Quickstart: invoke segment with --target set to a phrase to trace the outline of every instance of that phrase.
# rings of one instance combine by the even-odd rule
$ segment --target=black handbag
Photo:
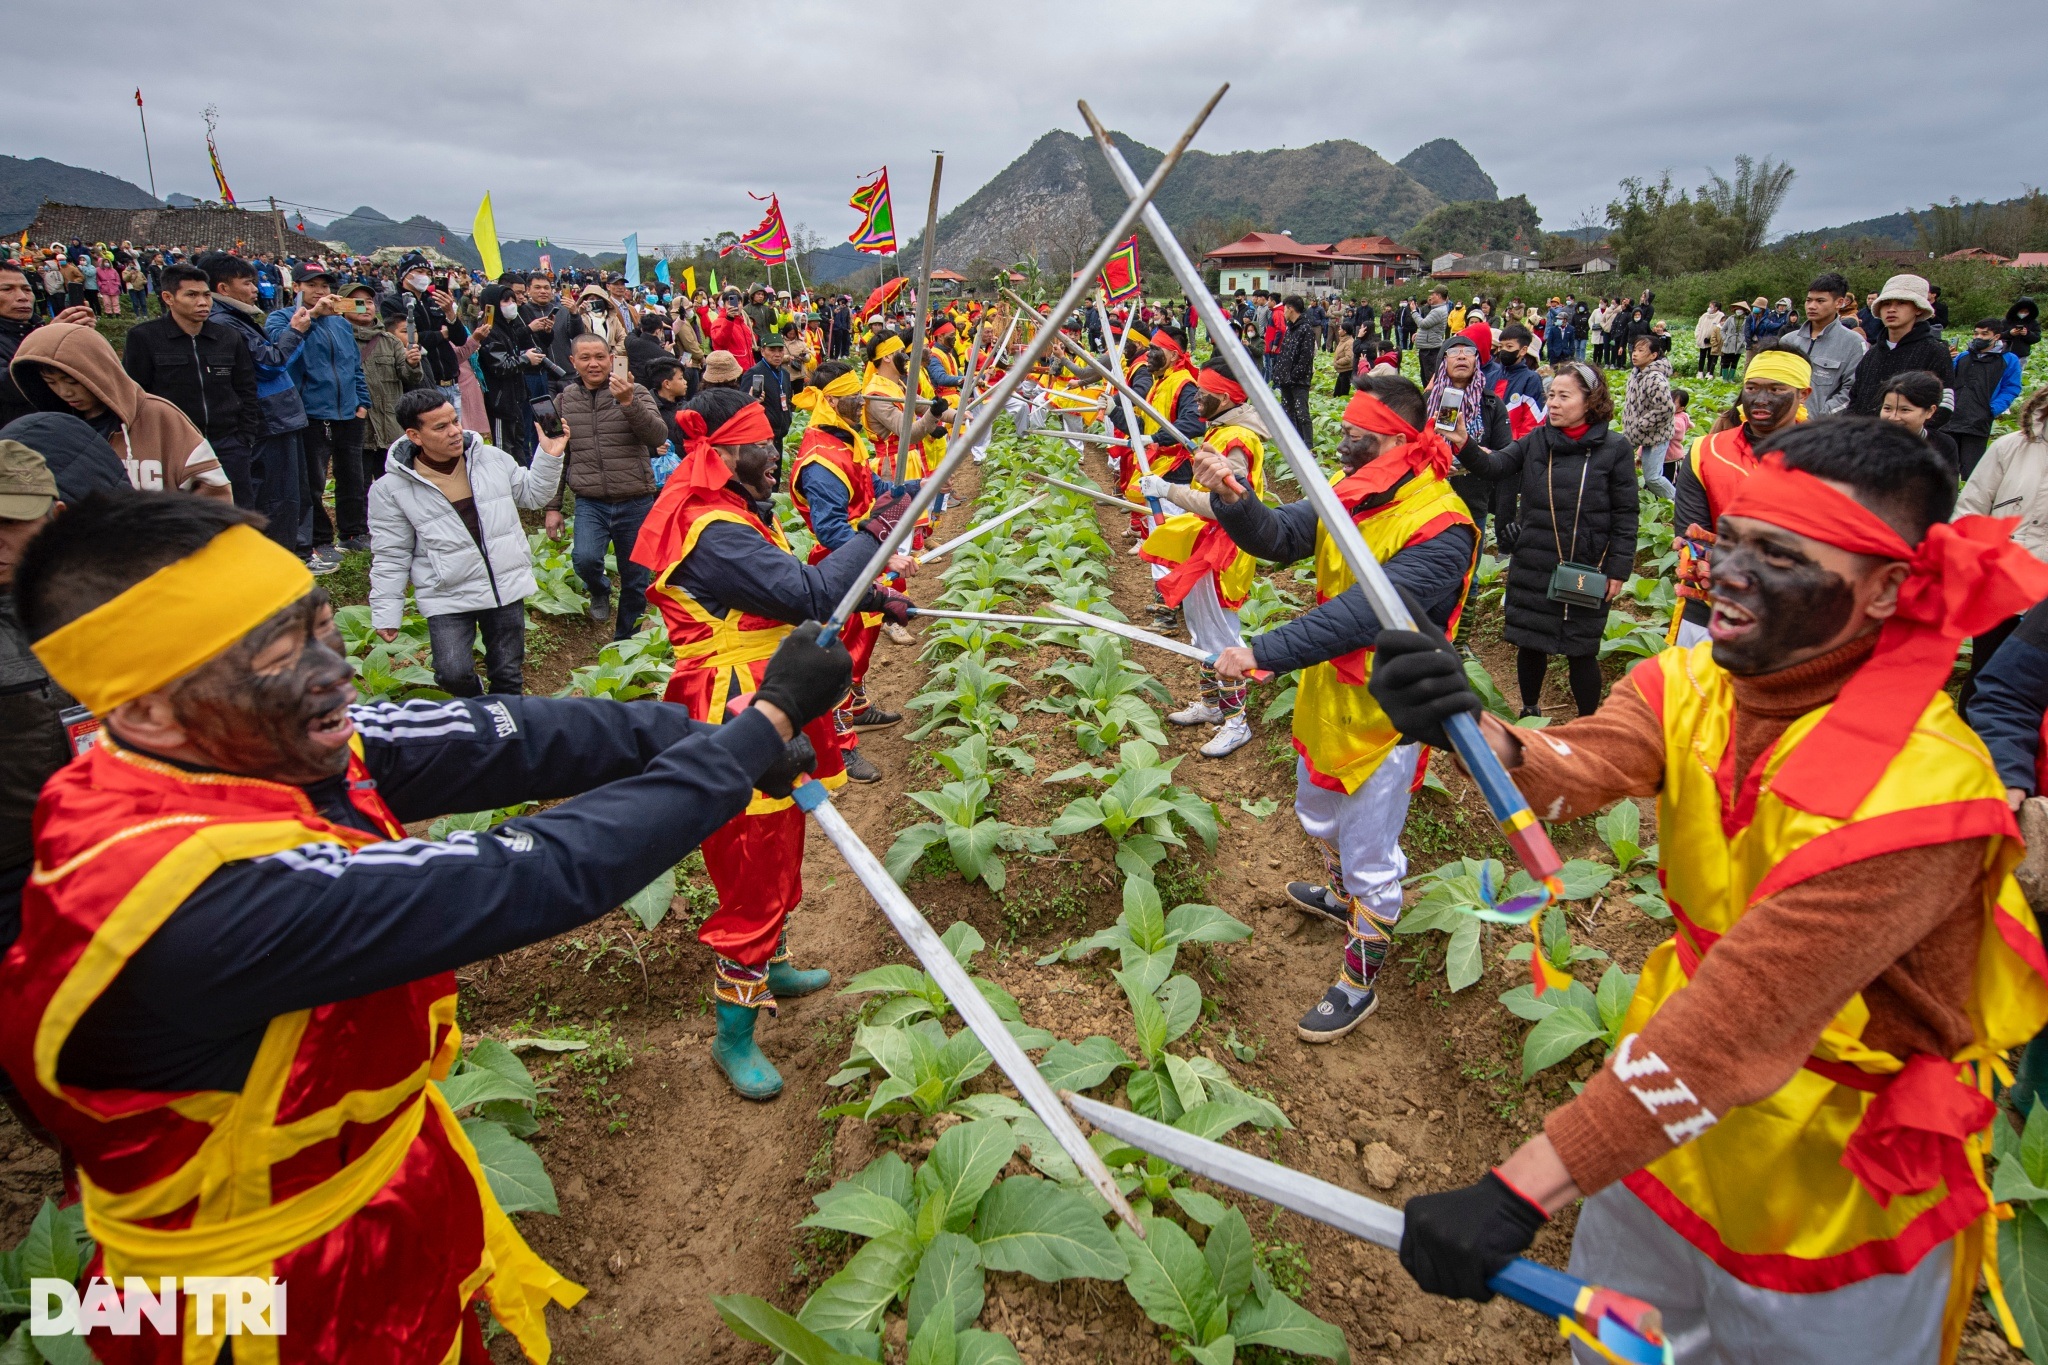
[[[1557,531],[1558,521],[1553,477],[1554,456],[1547,452],[1546,483],[1550,498],[1554,544],[1559,562],[1553,572],[1546,594],[1549,600],[1589,609],[1604,609],[1607,604],[1607,578],[1600,567],[1574,562],[1567,558]],[[1573,549],[1577,544],[1577,535],[1587,473],[1591,463],[1589,454],[1582,469],[1574,518]]]

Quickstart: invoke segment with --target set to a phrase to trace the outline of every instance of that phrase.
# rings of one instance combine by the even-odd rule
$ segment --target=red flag
[[[859,252],[875,254],[890,254],[896,251],[892,204],[885,166],[876,175],[876,180],[857,188],[848,204],[863,213],[863,220],[849,240]]]
[[[737,241],[720,248],[719,254],[722,258],[737,249],[765,265],[786,264],[792,244],[776,196],[772,195],[767,198],[770,207],[761,224]],[[749,197],[759,201],[761,197],[749,193]]]
[[[1098,282],[1105,292],[1110,303],[1118,303],[1141,294],[1137,242],[1137,237],[1134,232],[1109,258],[1098,275]]]
[[[143,98],[138,86],[134,93],[134,100],[139,108],[143,107]]]

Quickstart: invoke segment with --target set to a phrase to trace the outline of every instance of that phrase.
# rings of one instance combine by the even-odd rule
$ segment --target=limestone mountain
[[[145,209],[159,207],[159,201],[137,185],[110,175],[41,158],[25,159],[0,154],[0,233],[17,234],[34,220],[41,204],[46,201],[99,208]]]
[[[1305,243],[1376,233],[1398,235],[1446,202],[1446,198],[1362,143],[1334,139],[1300,148],[1222,153],[1187,152],[1156,200],[1163,215],[1181,238],[1207,246],[1253,228],[1288,232]],[[1034,257],[1047,269],[1072,269],[1127,202],[1091,142],[1061,129],[1040,136],[1027,151],[939,221],[937,262],[963,271],[976,262],[1006,264]],[[1139,176],[1148,175],[1164,154],[1122,134],[1111,135]],[[1456,143],[1430,143],[1453,147],[1492,193],[1492,184]],[[898,184],[898,223],[903,224],[912,196],[901,188]],[[907,256],[922,246],[915,239],[903,247]]]
[[[1497,185],[1464,147],[1454,139],[1440,138],[1418,146],[1396,164],[1446,202],[1492,201],[1498,198]]]

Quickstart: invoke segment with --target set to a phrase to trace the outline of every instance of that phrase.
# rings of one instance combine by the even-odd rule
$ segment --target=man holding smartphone
[[[453,297],[444,289],[434,287],[432,267],[424,256],[414,251],[401,259],[398,269],[399,286],[398,297],[404,306],[411,335],[424,353],[429,378],[460,410],[459,373],[455,347],[468,340],[468,329],[459,319]]]
[[[557,397],[557,410],[570,432],[563,485],[576,497],[572,560],[592,599],[587,613],[595,623],[612,619],[611,584],[603,566],[607,548],[612,548],[621,574],[614,639],[632,636],[646,603],[647,568],[632,562],[633,547],[657,491],[650,457],[666,443],[668,435],[652,395],[625,372],[623,355],[614,356],[604,336],[585,332],[570,343],[573,378]],[[545,512],[544,527],[551,536],[558,536],[564,520],[559,489]]]

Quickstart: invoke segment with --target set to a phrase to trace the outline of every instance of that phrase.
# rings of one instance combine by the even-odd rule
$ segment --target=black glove
[[[822,628],[818,622],[806,622],[784,639],[770,659],[756,694],[757,700],[769,702],[781,709],[798,731],[833,708],[849,692],[853,662],[842,640],[835,638],[830,647],[820,647],[817,640]]]
[[[881,602],[878,610],[890,621],[900,626],[907,626],[914,604],[907,596],[891,589],[883,589]]]
[[[1443,722],[1461,712],[1480,712],[1481,704],[1466,678],[1462,656],[1411,596],[1403,592],[1418,628],[1412,631],[1383,629],[1377,638],[1368,689],[1405,742],[1418,742],[1446,750],[1451,747]]]
[[[951,405],[948,399],[942,395],[932,398],[929,410],[934,417],[944,417],[949,410]]]
[[[878,542],[884,542],[903,518],[912,502],[912,495],[905,493],[897,493],[878,497],[868,516],[859,528],[875,537]]]
[[[806,734],[799,732],[788,742],[780,756],[756,781],[756,788],[765,795],[777,799],[790,797],[798,778],[814,771],[818,760],[814,746]]]
[[[1419,1287],[1431,1294],[1483,1303],[1495,1297],[1487,1282],[1528,1248],[1548,1215],[1505,1183],[1495,1172],[1489,1172],[1480,1182],[1464,1188],[1416,1197],[1405,1205],[1406,1222],[1398,1256]]]

